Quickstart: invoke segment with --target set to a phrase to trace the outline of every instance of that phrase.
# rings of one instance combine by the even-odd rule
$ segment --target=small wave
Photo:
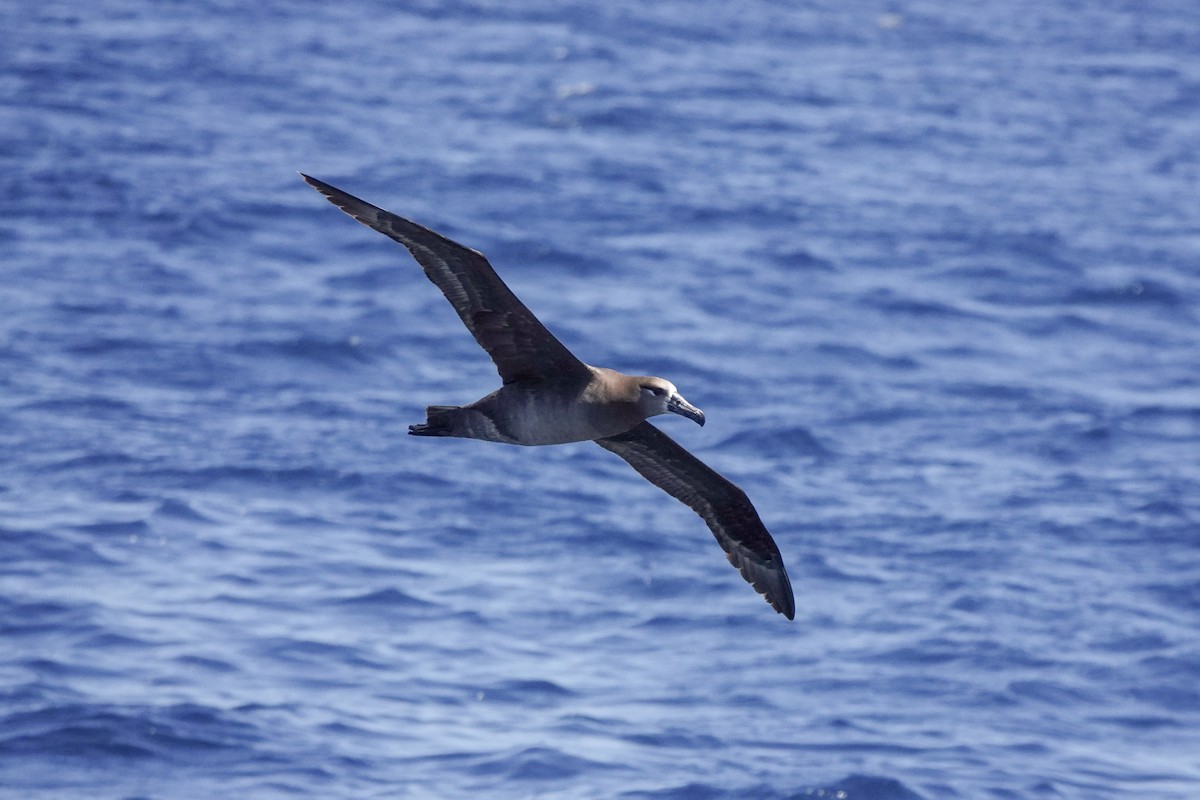
[[[233,350],[236,354],[256,359],[280,359],[301,361],[328,367],[342,368],[370,363],[372,359],[370,351],[362,346],[362,341],[353,336],[336,339],[327,339],[303,335],[281,339],[247,341],[234,346]]]
[[[724,790],[705,783],[689,782],[681,785],[650,791],[642,791],[626,792],[621,795],[622,800],[732,800],[736,798],[740,800],[744,798],[755,796],[766,799],[764,795],[760,794],[754,795]]]
[[[5,528],[0,528],[0,539],[4,541],[6,565],[10,570],[22,561],[38,564],[45,563],[99,566],[103,567],[114,566],[117,562],[99,553],[87,536],[81,542],[72,536],[39,531]]]
[[[216,674],[226,674],[238,672],[238,667],[224,660],[195,655],[182,655],[172,660],[179,665]]]
[[[826,793],[831,797],[843,797],[847,800],[924,800],[924,796],[913,790],[897,779],[868,775],[850,775],[827,789]]]
[[[188,502],[173,498],[168,498],[160,503],[153,513],[153,516],[193,522],[211,522],[212,519],[195,510]]]
[[[598,769],[608,769],[608,765],[571,755],[553,748],[533,747],[500,757],[487,759],[473,766],[470,771],[478,775],[501,776],[514,781],[552,781],[573,778]]]
[[[126,401],[102,395],[85,395],[78,396],[55,398],[24,404],[18,408],[23,411],[39,411],[68,416],[80,416],[89,418],[126,420],[132,417],[141,416],[140,409],[135,405]]]
[[[526,708],[549,708],[557,706],[564,701],[576,696],[576,693],[552,681],[541,679],[528,679],[526,680],[509,680],[494,684],[480,691],[480,697],[483,701],[507,703]]]
[[[1103,699],[1093,693],[1055,681],[1047,680],[1023,680],[1010,683],[1007,689],[1011,694],[1023,700],[1037,702],[1058,708],[1082,705],[1099,704]]]
[[[677,730],[669,730],[662,733],[640,734],[632,734],[622,737],[625,741],[642,746],[669,748],[677,748],[689,750],[704,750],[714,752],[718,752],[726,748],[727,744],[720,739],[714,736]]]
[[[842,344],[823,343],[817,346],[818,353],[832,356],[844,363],[870,367],[878,367],[905,371],[919,368],[919,362],[910,356],[885,356],[862,347]]]
[[[581,250],[564,250],[553,246],[540,239],[514,239],[498,241],[491,245],[489,258],[493,263],[523,265],[522,277],[532,281],[535,277],[535,268],[562,270],[569,269],[572,277],[609,274],[612,270],[612,264],[606,259]]]
[[[290,490],[311,488],[317,486],[326,489],[352,489],[363,485],[363,477],[359,474],[311,467],[279,468],[228,465],[195,469],[154,470],[148,474],[157,484],[191,490],[219,488],[225,486],[244,487],[248,485]]]
[[[868,293],[859,300],[863,305],[873,307],[889,313],[924,318],[982,319],[984,315],[943,302],[929,299],[902,296],[890,289],[880,289]]]
[[[264,640],[259,645],[262,654],[271,659],[284,663],[303,667],[307,670],[316,667],[326,671],[332,663],[348,667],[363,667],[374,670],[391,669],[395,664],[369,658],[363,649],[349,645],[305,639],[282,637],[276,637]],[[314,684],[338,681],[324,673],[314,673],[313,677],[305,679]]]
[[[1156,583],[1146,588],[1161,602],[1171,607],[1190,612],[1200,611],[1200,582],[1190,581],[1182,581],[1175,583]]]
[[[69,472],[76,471],[85,472],[95,470],[105,470],[137,464],[138,460],[127,454],[115,452],[93,452],[80,455],[73,455],[65,459],[53,462],[41,468],[48,472]]]
[[[1131,428],[1135,427],[1145,432],[1175,441],[1200,439],[1200,406],[1173,406],[1152,405],[1139,407],[1124,417],[1122,427]]]
[[[707,783],[692,782],[658,790],[628,792],[621,795],[622,800],[743,800],[751,797],[766,800],[862,800],[925,800],[924,796],[916,792],[897,779],[867,775],[851,775],[831,785],[787,790],[763,786],[730,788],[720,787]]]
[[[109,758],[138,759],[166,756],[192,757],[199,751],[239,750],[246,742],[255,740],[251,726],[227,719],[223,712],[190,704],[184,704],[162,708],[132,708],[70,704],[11,714],[4,719],[4,734],[0,742],[0,753],[16,755],[54,755],[79,759]]]
[[[1186,723],[1176,718],[1152,715],[1135,715],[1119,716],[1101,716],[1094,718],[1098,722],[1116,725],[1132,732],[1146,732],[1179,729],[1186,727]]]
[[[1135,279],[1125,283],[1112,285],[1105,287],[1089,287],[1077,289],[1069,293],[1065,299],[1067,303],[1086,305],[1143,305],[1167,308],[1177,308],[1187,305],[1179,293],[1162,282],[1144,279]]]
[[[803,271],[836,272],[833,262],[815,255],[803,248],[795,248],[773,252],[770,256],[774,263],[783,269],[791,271]]]
[[[338,599],[336,602],[341,605],[386,608],[435,608],[436,604],[417,598],[393,587],[377,590]]]
[[[92,535],[96,535],[104,537],[126,537],[139,538],[149,535],[151,530],[147,523],[142,520],[99,522],[71,526],[76,530]]]
[[[760,456],[784,458],[811,457],[821,459],[832,457],[833,453],[821,443],[807,428],[797,426],[788,428],[767,430],[758,428],[740,432],[721,441],[719,447],[755,453]]]

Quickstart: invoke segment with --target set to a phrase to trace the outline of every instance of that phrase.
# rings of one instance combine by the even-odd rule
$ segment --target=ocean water
[[[80,3],[0,3],[0,796],[7,798],[622,798],[629,800],[1200,797],[1200,8],[1193,2],[618,2]],[[468,402],[496,387],[494,368],[402,248],[347,219],[299,180],[300,169],[484,251],[516,292],[584,361],[671,378],[709,417],[704,429],[674,417],[660,426],[746,490],[777,539],[797,589],[796,622],[775,615],[729,566],[700,520],[594,444],[529,449],[404,435],[426,404]]]

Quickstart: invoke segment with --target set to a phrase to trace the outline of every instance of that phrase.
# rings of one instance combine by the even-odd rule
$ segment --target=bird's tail
[[[418,424],[409,426],[409,434],[420,436],[454,436],[454,429],[450,413],[459,410],[460,406],[446,405],[428,406],[426,410],[427,419],[425,423]]]

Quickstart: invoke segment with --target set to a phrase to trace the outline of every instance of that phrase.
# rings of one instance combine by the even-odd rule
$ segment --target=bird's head
[[[671,382],[655,377],[645,377],[638,380],[639,393],[638,404],[646,417],[667,413],[675,413],[688,418],[702,426],[705,422],[705,417],[702,411],[686,401]]]

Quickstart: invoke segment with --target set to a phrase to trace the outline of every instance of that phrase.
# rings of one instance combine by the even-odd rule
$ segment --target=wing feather
[[[791,620],[795,615],[794,595],[779,550],[745,493],[648,422],[642,422],[626,433],[595,440],[597,444],[619,455],[645,478],[688,506],[705,520],[729,560],[774,609]]]
[[[445,295],[466,327],[492,358],[504,383],[526,380],[590,379],[589,371],[528,309],[500,278],[482,253],[463,246],[425,227],[361,200],[328,184],[301,173],[304,180],[352,218],[402,244],[422,267],[426,275]]]

